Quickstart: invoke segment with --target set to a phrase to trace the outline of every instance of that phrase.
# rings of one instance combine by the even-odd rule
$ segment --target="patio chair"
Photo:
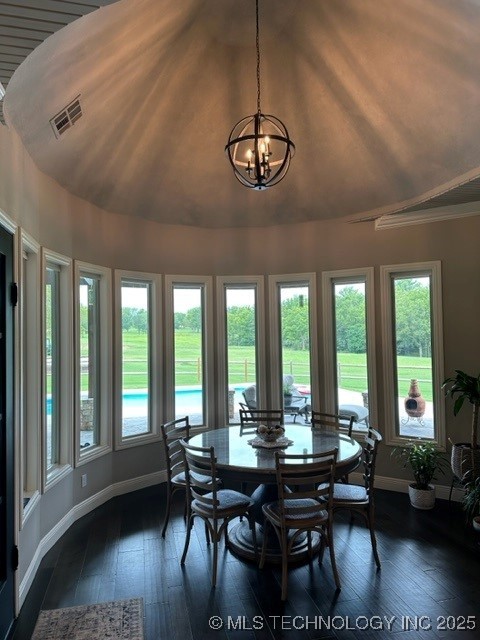
[[[368,392],[362,392],[363,405],[351,404],[343,404],[339,405],[338,412],[342,417],[353,417],[355,423],[358,424],[364,423],[367,430],[369,427],[369,403]]]
[[[294,382],[294,377],[290,374],[285,374],[283,377],[284,403],[284,411],[286,415],[292,415],[294,424],[296,422],[296,418],[300,415],[304,416],[305,423],[309,422],[309,414],[311,410],[311,405],[307,403],[307,399],[304,395],[300,394]],[[285,393],[286,388],[292,391],[292,393]]]
[[[242,393],[245,401],[246,406],[250,409],[257,409],[256,390],[256,385],[251,385],[245,389]]]

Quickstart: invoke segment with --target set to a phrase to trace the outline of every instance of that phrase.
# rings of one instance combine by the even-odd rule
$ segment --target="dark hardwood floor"
[[[351,521],[348,515],[338,514],[335,525],[336,553],[343,590],[336,596],[328,552],[320,568],[317,562],[291,569],[289,575],[289,600],[280,604],[280,578],[278,566],[262,570],[237,558],[221,546],[217,587],[210,588],[211,551],[205,544],[203,525],[199,522],[194,533],[184,569],[178,563],[183,549],[184,531],[182,496],[177,496],[174,515],[164,540],[160,535],[165,499],[165,489],[156,487],[115,498],[75,523],[44,558],[14,629],[13,640],[30,640],[39,610],[143,596],[145,611],[145,640],[202,640],[206,638],[243,640],[344,638],[348,639],[391,638],[395,640],[480,637],[480,548],[472,530],[465,527],[460,505],[438,500],[434,511],[417,511],[410,507],[407,495],[377,491],[377,534],[382,570],[377,573],[372,555],[368,532],[360,520]],[[208,625],[212,615],[223,619],[223,628],[214,630]],[[476,629],[460,631],[472,624],[471,615]],[[411,622],[411,630],[405,629],[407,615]],[[391,628],[386,627],[385,616],[391,623]],[[420,629],[413,629],[415,618]]]

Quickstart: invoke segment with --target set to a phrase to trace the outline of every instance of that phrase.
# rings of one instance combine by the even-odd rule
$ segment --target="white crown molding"
[[[385,215],[379,218],[375,221],[375,230],[382,230],[434,222],[438,222],[455,219],[480,215],[480,201],[458,205],[439,207],[432,209],[425,209],[413,212],[409,212]]]

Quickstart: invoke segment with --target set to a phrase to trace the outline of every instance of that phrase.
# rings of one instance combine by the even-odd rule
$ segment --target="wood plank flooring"
[[[438,500],[434,511],[417,511],[410,507],[407,495],[377,491],[377,536],[382,569],[377,573],[371,550],[369,535],[359,518],[352,523],[348,514],[338,514],[335,523],[336,554],[342,585],[341,594],[336,594],[327,552],[321,568],[317,562],[292,568],[289,574],[289,600],[280,604],[280,573],[278,567],[259,568],[237,558],[220,546],[217,589],[210,588],[211,549],[206,546],[202,522],[195,528],[185,566],[181,567],[179,561],[183,548],[184,532],[182,496],[178,494],[173,515],[165,539],[160,536],[165,500],[165,487],[155,487],[113,499],[75,523],[44,558],[13,631],[13,640],[30,640],[39,610],[143,596],[145,609],[145,640],[221,640],[322,639],[333,638],[366,640],[384,638],[396,640],[480,637],[480,548],[472,530],[465,527],[460,505]],[[217,616],[224,622],[221,629],[211,629],[211,616]],[[459,629],[474,624],[476,629]]]

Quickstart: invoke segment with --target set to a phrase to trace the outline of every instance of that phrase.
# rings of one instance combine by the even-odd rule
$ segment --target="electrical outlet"
[[[82,474],[81,479],[81,487],[83,488],[87,486],[87,474]]]

